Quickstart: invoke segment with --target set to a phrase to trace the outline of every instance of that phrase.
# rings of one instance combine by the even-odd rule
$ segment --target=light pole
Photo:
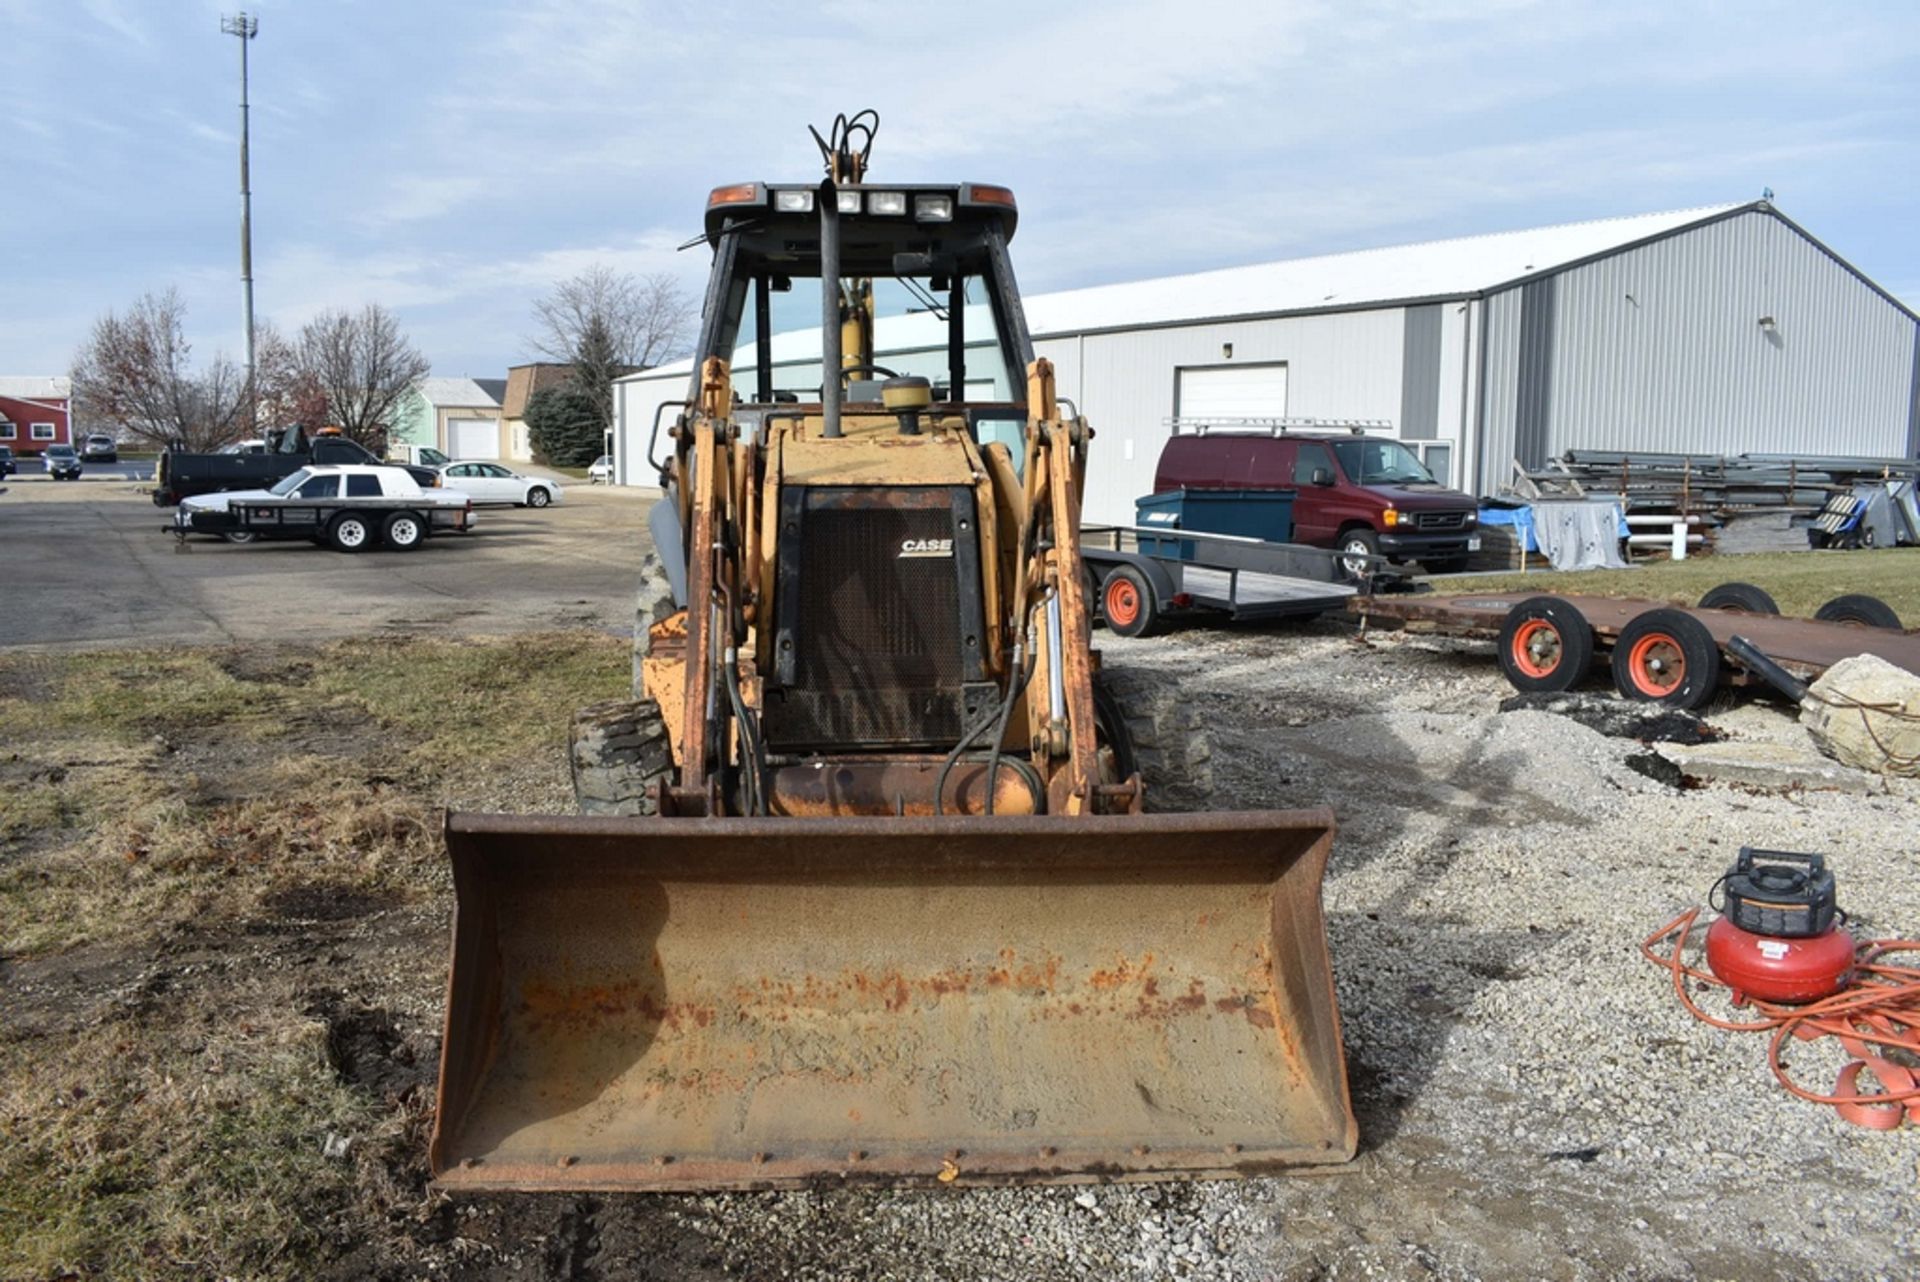
[[[258,18],[242,11],[237,16],[221,18],[221,32],[239,37],[241,78],[240,131],[241,242],[240,251],[246,362],[245,411],[249,437],[255,435],[256,398],[255,393],[256,366],[251,255],[249,145],[248,48],[258,29]]]

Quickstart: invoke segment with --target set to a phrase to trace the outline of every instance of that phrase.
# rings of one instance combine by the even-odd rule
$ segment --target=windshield
[[[1356,439],[1332,442],[1332,447],[1349,481],[1358,484],[1434,483],[1433,477],[1412,452],[1395,441]]]
[[[46,452],[49,456],[62,457],[74,454],[73,446],[62,444],[47,446]]]
[[[290,494],[313,475],[309,470],[302,468],[289,475],[270,487],[269,492],[276,495],[283,496]]]

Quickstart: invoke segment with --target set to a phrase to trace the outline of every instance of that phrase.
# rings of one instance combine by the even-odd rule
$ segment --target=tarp
[[[1573,500],[1535,503],[1532,508],[1534,538],[1555,570],[1576,570],[1626,568],[1620,550],[1620,537],[1625,524],[1620,502],[1613,500]]]

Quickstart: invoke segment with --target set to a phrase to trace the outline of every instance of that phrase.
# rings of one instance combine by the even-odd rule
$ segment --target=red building
[[[66,376],[0,376],[0,445],[10,446],[17,456],[40,454],[50,444],[61,443],[78,445],[72,434],[70,416],[71,383]]]

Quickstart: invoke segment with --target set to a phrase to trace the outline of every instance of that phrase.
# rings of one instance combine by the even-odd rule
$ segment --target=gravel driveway
[[[1341,824],[1326,896],[1362,1150],[1335,1175],[1215,1183],[932,1192],[861,1190],[674,1198],[493,1198],[461,1203],[454,1277],[897,1278],[1897,1278],[1915,1275],[1917,1130],[1869,1133],[1780,1091],[1766,1070],[1764,1037],[1712,1031],[1680,1010],[1664,976],[1638,957],[1638,941],[1703,896],[1743,844],[1830,852],[1856,925],[1871,935],[1919,934],[1920,791],[1763,793],[1662,784],[1627,764],[1645,748],[1541,711],[1499,712],[1508,691],[1486,652],[1474,644],[1388,633],[1357,642],[1348,627],[1328,623],[1263,630],[1188,630],[1142,642],[1097,635],[1110,661],[1182,681],[1214,729],[1219,804],[1263,808],[1330,802]],[[1712,718],[1733,738],[1789,738],[1800,733],[1786,713],[1746,703]],[[1827,1082],[1840,1061],[1823,1051],[1796,1052],[1807,1081]]]

